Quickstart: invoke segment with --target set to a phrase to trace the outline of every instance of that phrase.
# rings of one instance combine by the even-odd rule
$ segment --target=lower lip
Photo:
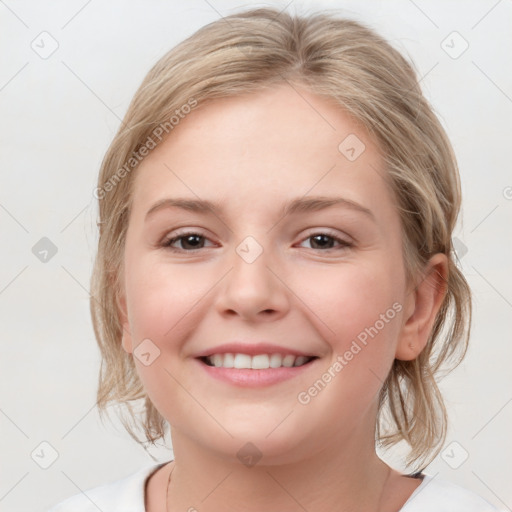
[[[264,369],[248,369],[226,368],[210,366],[196,358],[197,363],[212,377],[241,387],[261,387],[273,385],[293,378],[298,376],[309,369],[316,360],[316,359],[304,365],[296,367],[284,367]]]

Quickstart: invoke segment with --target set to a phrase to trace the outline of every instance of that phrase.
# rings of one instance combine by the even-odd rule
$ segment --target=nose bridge
[[[286,310],[288,303],[283,284],[274,275],[270,268],[275,262],[275,258],[271,257],[270,251],[264,247],[254,236],[247,236],[236,246],[232,261],[232,268],[227,277],[227,281],[222,288],[218,302],[220,309],[224,311],[231,310],[246,318],[264,311],[268,312],[281,313]]]
[[[245,263],[250,265],[257,261],[263,254],[265,252],[262,244],[253,236],[249,235],[244,238],[236,248],[236,252],[240,259],[244,261]],[[267,259],[268,255],[267,255],[262,259]]]
[[[236,254],[233,258],[233,269],[231,273],[231,283],[247,296],[254,295],[258,295],[263,299],[266,293],[268,294],[272,285],[269,278],[271,274],[268,268],[270,261],[270,256],[268,246],[266,248],[251,235],[244,238],[235,249]]]

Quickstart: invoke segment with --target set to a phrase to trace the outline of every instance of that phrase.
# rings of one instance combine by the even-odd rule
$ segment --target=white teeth
[[[234,368],[243,369],[248,369],[252,367],[252,359],[250,355],[244,354],[236,354],[234,357]]]
[[[223,366],[223,356],[220,354],[215,354],[211,357],[211,361],[212,363],[215,367],[219,367]]]
[[[296,357],[292,355],[287,355],[283,357],[282,365],[285,367],[292,367],[294,364]]]
[[[236,354],[230,353],[224,354],[214,354],[206,358],[209,364],[216,367],[244,369],[264,369],[284,367],[296,367],[301,366],[310,361],[311,358],[304,356],[296,356],[289,354],[284,356],[280,354],[261,354],[253,356],[246,354],[238,353]]]
[[[279,354],[274,354],[276,353],[270,355],[270,357],[269,366],[272,368],[277,368],[281,366],[282,362],[282,356]]]
[[[223,365],[221,365],[225,368],[233,368],[234,366],[234,355],[230,353],[226,353],[228,354],[224,354],[224,358]]]
[[[263,355],[257,355],[252,357],[252,369],[268,369],[269,367],[269,356],[265,354],[261,354]]]
[[[301,366],[307,362],[307,357],[303,356],[299,356],[295,359],[294,366]]]

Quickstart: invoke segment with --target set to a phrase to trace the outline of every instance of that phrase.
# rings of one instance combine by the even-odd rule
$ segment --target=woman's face
[[[213,101],[192,111],[172,130],[172,135],[147,156],[136,172],[124,257],[122,306],[125,335],[122,346],[133,354],[137,369],[153,404],[172,426],[173,432],[217,453],[234,458],[252,450],[263,455],[268,463],[289,462],[357,435],[373,436],[378,396],[400,342],[408,300],[406,289],[399,217],[385,180],[382,158],[366,131],[334,104],[303,89],[280,86],[262,93]]]

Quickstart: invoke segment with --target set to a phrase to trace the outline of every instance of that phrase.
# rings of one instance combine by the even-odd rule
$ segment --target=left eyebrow
[[[335,206],[339,206],[363,213],[376,223],[376,218],[371,210],[356,202],[343,197],[315,196],[297,198],[289,201],[284,205],[281,211],[281,217],[302,213],[308,213],[325,209]],[[202,214],[210,212],[216,215],[221,215],[223,210],[221,203],[201,199],[185,198],[165,198],[156,202],[146,213],[146,219],[155,212],[162,209],[175,207]]]
[[[282,216],[291,215],[297,213],[308,213],[321,210],[335,206],[339,206],[363,213],[369,217],[374,221],[376,221],[376,217],[371,210],[356,202],[343,197],[317,196],[310,196],[308,197],[303,197],[292,200],[286,203],[282,210]]]

